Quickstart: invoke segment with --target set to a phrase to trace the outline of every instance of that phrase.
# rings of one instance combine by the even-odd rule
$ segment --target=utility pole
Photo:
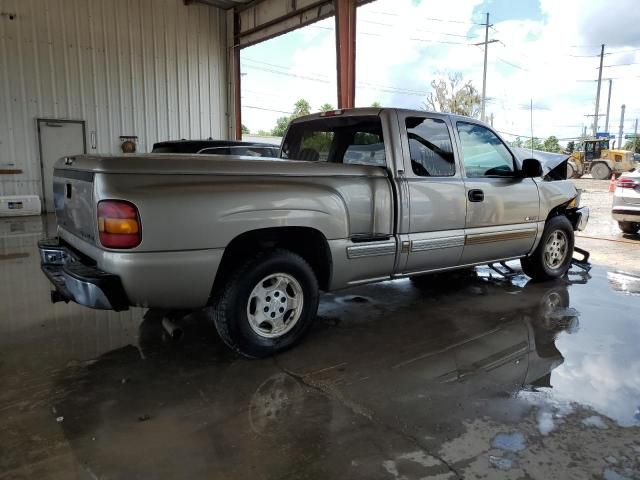
[[[489,32],[489,28],[492,26],[489,22],[489,13],[486,13],[485,34],[485,38],[484,42],[473,44],[477,46],[484,45],[484,59],[483,82],[481,102],[481,120],[486,121],[485,111],[486,99],[486,82],[487,72],[488,50],[488,44],[493,43],[499,41],[495,39],[491,40],[488,39]]]
[[[596,99],[594,120],[593,127],[593,133],[594,139],[597,135],[597,130],[599,115],[599,106],[601,86],[603,65],[604,49],[605,45],[603,43],[601,46],[601,51],[600,58],[598,79]]]
[[[607,107],[605,125],[605,132],[609,133],[609,121],[611,96],[612,88],[612,79],[609,79],[609,85],[608,94]]]
[[[623,104],[621,107],[621,113],[619,131],[619,137],[618,143],[619,141],[618,148],[622,149],[623,145],[623,136],[624,122],[625,110],[626,106]]]
[[[490,124],[493,129],[494,123],[494,116],[493,111],[490,115]]]
[[[637,134],[638,128],[638,121],[637,117],[635,121],[634,134],[632,147],[632,151],[635,155],[636,151],[637,140],[638,132]]]

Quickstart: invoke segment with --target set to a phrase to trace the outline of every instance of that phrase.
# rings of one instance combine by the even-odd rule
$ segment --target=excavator
[[[633,156],[633,152],[620,149],[610,149],[610,142],[608,137],[602,137],[600,138],[588,138],[579,143],[575,151],[571,153],[567,166],[567,178],[578,178],[586,174],[591,174],[592,178],[600,180],[609,179],[613,173],[617,176],[624,172],[635,169],[635,162]]]

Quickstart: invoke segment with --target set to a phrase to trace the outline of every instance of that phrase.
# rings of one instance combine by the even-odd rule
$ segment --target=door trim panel
[[[366,245],[360,244],[347,247],[347,257],[350,259],[375,256],[395,255],[396,251],[396,241],[390,241],[388,242],[377,242]]]
[[[467,234],[465,240],[465,245],[473,245],[503,241],[517,240],[531,238],[535,238],[537,234],[537,227],[535,228],[529,228],[497,232],[477,233]]]
[[[465,235],[456,235],[454,236],[450,236],[433,238],[416,240],[411,240],[411,252],[416,252],[440,249],[454,247],[462,247],[465,243]]]

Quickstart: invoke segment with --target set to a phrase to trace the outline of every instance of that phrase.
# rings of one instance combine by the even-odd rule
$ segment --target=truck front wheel
[[[241,265],[231,274],[218,294],[214,294],[214,324],[222,340],[231,348],[242,355],[252,358],[268,356],[290,347],[299,341],[316,316],[319,298],[319,289],[317,280],[311,267],[302,257],[290,251],[278,249],[268,252],[261,252]]]
[[[566,273],[570,266],[573,254],[574,242],[575,241],[573,228],[569,220],[564,215],[559,215],[548,220],[546,224],[539,244],[531,255],[521,259],[521,264],[523,271],[535,281],[541,281],[550,280],[562,277]]]

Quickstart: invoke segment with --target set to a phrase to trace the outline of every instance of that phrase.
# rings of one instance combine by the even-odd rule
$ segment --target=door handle
[[[482,202],[484,199],[484,193],[482,190],[478,189],[472,189],[468,191],[468,198],[470,202]]]

